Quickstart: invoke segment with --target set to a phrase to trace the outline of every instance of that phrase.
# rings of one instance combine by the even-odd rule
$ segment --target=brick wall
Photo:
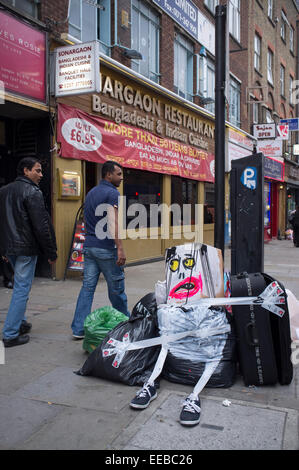
[[[296,62],[296,56],[290,52],[289,41],[289,29],[287,25],[286,30],[286,42],[281,39],[280,31],[281,23],[281,10],[283,9],[289,21],[293,26],[294,30],[294,51],[297,51],[296,30],[296,20],[298,13],[292,1],[282,0],[277,0],[274,4],[273,21],[268,18],[267,4],[258,0],[251,0],[254,7],[253,14],[250,19],[251,23],[250,32],[251,45],[250,46],[250,52],[249,85],[254,86],[257,84],[268,87],[268,96],[266,97],[266,103],[273,108],[275,118],[295,116],[295,108],[289,104],[289,78],[291,74],[295,80]],[[261,68],[260,73],[254,70],[253,60],[254,50],[253,46],[255,31],[259,34],[262,42],[261,59]],[[267,81],[267,57],[268,49],[272,50],[274,62],[273,67],[273,86]],[[280,67],[281,63],[285,68],[285,93],[283,98],[280,93]]]
[[[287,31],[287,40],[285,44],[280,38],[281,10],[283,9],[289,21],[294,26],[294,51],[297,50],[296,20],[298,15],[296,8],[291,0],[275,0],[274,5],[274,11],[273,18],[278,17],[278,23],[269,20],[267,13],[267,2],[263,0],[241,1],[241,37],[239,43],[230,35],[230,51],[238,51],[229,53],[231,72],[241,84],[241,127],[248,132],[252,132],[252,106],[246,103],[246,87],[263,86],[268,86],[273,99],[273,110],[280,116],[290,117],[296,110],[290,105],[288,97],[289,93],[289,78],[291,74],[296,80],[296,57],[290,53],[288,27]],[[176,31],[188,37],[184,30],[165,13],[158,9],[151,1],[150,5],[160,13],[160,84],[173,91],[174,75],[174,40]],[[116,42],[126,47],[131,48],[131,0],[118,0],[117,35]],[[63,21],[67,15],[68,0],[41,0],[41,20],[46,22],[48,18],[58,21]],[[262,64],[260,73],[254,70],[254,42],[255,30],[259,34],[262,40]],[[267,51],[269,46],[274,52],[274,87],[267,82]],[[129,67],[132,61],[124,57],[122,48],[115,46],[111,52],[111,57]],[[215,17],[204,4],[204,0],[192,0],[210,22],[214,23]],[[285,67],[285,97],[281,97],[279,83],[281,62]],[[68,28],[67,22],[56,26],[52,25],[51,29],[53,36],[59,36],[61,32],[67,32]],[[111,44],[115,43],[114,20],[114,2],[111,1]],[[129,19],[128,28],[121,24],[121,11],[127,12]],[[197,66],[196,60],[194,57],[194,93],[196,92]],[[201,46],[194,40],[194,54],[198,54]],[[199,97],[194,98],[195,103],[200,104]],[[269,96],[265,97],[267,105]]]
[[[68,0],[52,0],[50,1],[46,0],[42,0],[40,7],[40,18],[44,23],[48,24],[48,19],[59,22],[63,22],[67,18],[68,8]],[[51,32],[55,38],[63,32],[67,32],[68,28],[68,23],[66,22],[56,25],[50,22]]]

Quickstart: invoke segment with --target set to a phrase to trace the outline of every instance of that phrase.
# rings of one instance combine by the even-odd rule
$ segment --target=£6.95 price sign
[[[77,118],[71,118],[64,122],[61,130],[64,138],[69,144],[79,150],[87,152],[96,151],[101,146],[102,142],[102,135],[99,129],[89,122],[83,119]]]

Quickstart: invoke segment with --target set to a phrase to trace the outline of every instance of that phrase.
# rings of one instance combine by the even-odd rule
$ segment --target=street
[[[135,393],[141,387],[133,387],[92,377],[83,377],[73,374],[84,364],[88,354],[82,350],[82,342],[72,340],[70,327],[81,283],[80,279],[68,279],[61,281],[43,278],[35,278],[27,310],[27,319],[33,324],[29,344],[5,350],[5,364],[0,365],[0,449],[65,450],[149,450],[294,450],[299,448],[298,435],[298,364],[294,368],[294,378],[289,386],[246,387],[238,374],[235,385],[226,389],[205,388],[200,395],[202,408],[200,425],[190,428],[182,427],[179,422],[181,403],[192,390],[190,386],[175,384],[162,379],[156,400],[145,410],[137,411],[130,408],[129,404]],[[273,240],[265,246],[265,271],[281,282],[299,298],[299,249],[295,248],[290,240]],[[164,280],[164,261],[126,267],[126,288],[130,310],[147,293],[153,291],[156,280]],[[12,291],[1,286],[0,291],[0,325],[2,330]],[[105,283],[102,278],[97,288],[93,309],[109,304]],[[225,254],[225,266],[229,271],[230,253],[228,249]],[[134,467],[134,460],[128,464]]]

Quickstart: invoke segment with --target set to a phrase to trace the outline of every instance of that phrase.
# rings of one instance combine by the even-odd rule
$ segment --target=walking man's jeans
[[[83,284],[78,299],[73,321],[71,326],[74,335],[84,335],[84,322],[86,317],[91,311],[95,291],[100,274],[103,273],[107,283],[109,299],[113,307],[129,317],[130,315],[127,306],[127,297],[125,293],[125,278],[123,268],[116,264],[117,258],[117,248],[112,250],[92,247],[87,247],[83,249],[84,257],[84,273]]]
[[[19,330],[22,322],[25,318],[26,307],[35,273],[36,264],[37,260],[37,256],[7,256],[14,269],[14,284],[12,296],[9,308],[3,328],[3,338],[9,340],[19,336]]]

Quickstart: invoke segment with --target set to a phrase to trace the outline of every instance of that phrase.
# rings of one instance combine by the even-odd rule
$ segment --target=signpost
[[[280,120],[280,123],[283,124],[288,124],[289,126],[289,131],[298,131],[299,129],[299,118],[291,118],[289,119],[284,119]]]

